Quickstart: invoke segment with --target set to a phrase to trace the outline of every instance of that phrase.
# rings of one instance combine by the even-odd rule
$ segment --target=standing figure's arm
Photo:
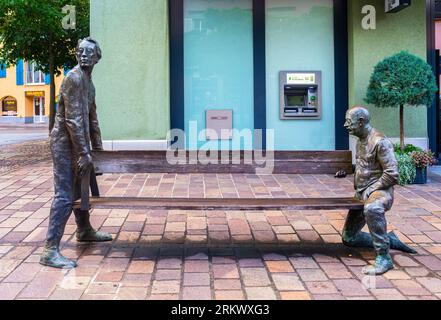
[[[102,151],[103,149],[103,145],[102,141],[101,132],[97,115],[95,97],[89,111],[90,134],[91,139],[92,149],[96,151]]]
[[[67,77],[63,84],[63,98],[65,106],[65,115],[67,130],[69,134],[75,153],[80,156],[85,156],[90,153],[87,144],[84,127],[84,110],[81,88],[81,84],[80,80],[73,77]]]
[[[90,147],[88,144],[85,134],[86,130],[85,131],[84,112],[85,107],[83,104],[85,100],[82,96],[81,80],[72,75],[64,79],[63,88],[63,97],[65,108],[65,116],[67,129],[75,154],[79,157],[78,166],[78,172],[82,177],[92,162],[90,151]]]

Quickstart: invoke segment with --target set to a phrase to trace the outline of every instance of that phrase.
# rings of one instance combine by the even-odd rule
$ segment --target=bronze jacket
[[[101,133],[97,117],[95,98],[95,88],[90,78],[77,66],[69,72],[63,81],[60,91],[58,108],[54,128],[51,134],[51,143],[53,148],[65,150],[70,150],[74,158],[91,153],[91,145],[93,150],[102,150],[102,144]]]
[[[370,187],[372,192],[379,190],[387,190],[398,184],[399,175],[398,168],[398,163],[395,156],[393,144],[381,133],[374,129],[373,128],[365,142],[359,141],[357,145],[357,161],[355,177],[355,186],[357,193],[361,194]]]

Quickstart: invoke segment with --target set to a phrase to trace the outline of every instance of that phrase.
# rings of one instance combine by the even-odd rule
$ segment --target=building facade
[[[0,105],[1,109],[0,118],[0,123],[18,124],[41,123],[47,123],[49,115],[50,91],[50,77],[37,70],[35,63],[20,60],[16,66],[12,66],[8,68],[4,66],[0,67]],[[57,94],[64,75],[56,78],[56,86]]]
[[[374,66],[386,57],[404,50],[428,60],[432,40],[430,29],[432,1],[416,0],[410,6],[396,13],[385,13],[385,0],[184,0],[159,1],[155,0],[91,0],[91,33],[101,44],[104,55],[96,70],[94,81],[97,89],[98,112],[107,149],[167,149],[170,129],[184,130],[186,149],[222,148],[243,149],[266,147],[278,150],[334,150],[347,149],[353,144],[343,127],[345,113],[350,106],[363,104],[368,83]],[[425,108],[406,108],[405,122],[407,141],[425,148],[437,148],[439,142],[433,133],[439,125],[439,118],[433,119],[439,110],[429,111]],[[373,119],[373,124],[393,139],[399,137],[399,109],[381,109],[369,106]],[[215,131],[221,129],[227,130],[234,129],[233,134],[213,139],[204,129]],[[261,130],[263,139],[247,135],[250,130]]]

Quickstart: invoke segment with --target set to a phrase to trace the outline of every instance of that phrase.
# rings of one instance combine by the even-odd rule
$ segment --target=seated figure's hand
[[[335,175],[335,178],[340,178],[340,179],[348,177],[347,176],[347,172],[343,170],[342,171],[338,171]]]
[[[78,168],[78,175],[82,177],[86,175],[92,167],[92,158],[90,154],[85,154],[87,155],[80,156],[80,157],[77,164]]]

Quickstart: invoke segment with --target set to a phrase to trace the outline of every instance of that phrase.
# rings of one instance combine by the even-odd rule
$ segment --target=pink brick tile
[[[282,273],[293,272],[294,270],[290,262],[286,261],[267,261],[266,263],[267,269],[268,267],[269,272],[274,273]]]
[[[368,296],[370,295],[362,283],[356,280],[352,279],[342,279],[338,280],[334,280],[334,282],[336,286],[344,296]]]
[[[268,287],[255,287],[251,288],[246,288],[246,292],[248,300],[277,300],[276,295],[273,289]]]
[[[178,281],[154,281],[152,287],[152,294],[179,294],[180,290],[180,282]]]
[[[212,299],[211,290],[209,286],[205,287],[184,287],[183,292],[183,300],[210,300]]]
[[[235,280],[227,280],[217,279],[215,280],[214,281],[214,288],[221,291],[224,290],[241,290],[242,286],[241,282],[239,279]]]
[[[216,300],[222,301],[223,300],[245,300],[243,292],[239,290],[230,290],[226,291],[224,290],[220,290],[215,292],[215,296]]]
[[[308,291],[312,293],[314,295],[321,295],[336,294],[339,292],[338,291],[334,284],[330,281],[323,281],[321,282],[307,282],[306,285],[308,289]]]
[[[210,275],[207,273],[185,273],[184,276],[184,280],[183,285],[186,286],[198,286],[196,287],[210,286]]]
[[[241,278],[243,282],[246,287],[259,287],[270,286],[271,284],[269,277],[265,268],[245,268],[241,269]]]
[[[12,300],[17,297],[18,294],[25,288],[26,284],[27,283],[0,283],[0,300]]]
[[[40,264],[36,263],[23,263],[14,270],[9,276],[5,278],[4,282],[10,282],[15,283],[19,282],[22,283],[26,283],[32,281],[39,271],[43,268]]]
[[[238,279],[239,277],[239,273],[237,268],[236,265],[232,265],[228,264],[226,265],[214,265],[212,266],[213,274],[215,279]]]
[[[206,272],[210,271],[209,270],[209,263],[208,261],[192,260],[186,260],[185,263],[185,267],[184,269],[185,273]]]

